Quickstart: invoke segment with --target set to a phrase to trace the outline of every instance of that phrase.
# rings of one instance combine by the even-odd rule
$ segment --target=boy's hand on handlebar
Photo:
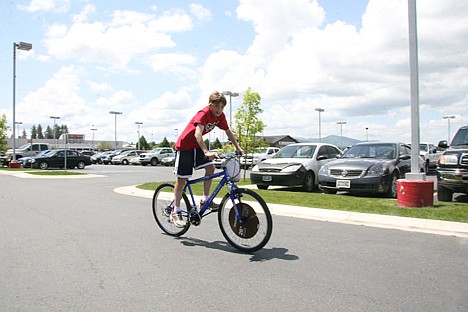
[[[205,154],[205,155],[209,160],[213,160],[220,157],[219,156],[216,152],[207,151]]]

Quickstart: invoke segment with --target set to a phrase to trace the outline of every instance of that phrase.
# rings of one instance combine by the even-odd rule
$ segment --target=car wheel
[[[267,190],[269,186],[267,185],[258,185],[257,183],[257,188],[261,190]]]
[[[305,179],[303,185],[303,191],[308,192],[312,192],[314,189],[315,185],[315,181],[313,172],[309,171],[306,174]]]
[[[39,163],[39,168],[43,170],[49,169],[47,168],[49,167],[48,163],[43,161],[44,162]]]
[[[429,164],[429,160],[428,159],[425,163],[424,170],[427,175],[429,172],[429,168],[430,168]]]
[[[156,166],[158,163],[158,159],[156,158],[152,158],[150,164],[151,162],[151,166]]]
[[[141,163],[142,166],[147,166],[147,163]]]
[[[77,167],[79,169],[84,169],[85,167],[85,163],[83,161],[79,161],[81,162],[78,162]]]
[[[128,165],[128,160],[124,159],[122,162],[123,165]]]
[[[452,190],[438,184],[437,187],[438,200],[441,201],[452,201],[453,193],[453,191]]]
[[[397,186],[398,174],[395,172],[394,172],[391,179],[391,184],[390,182],[389,188],[387,194],[388,197],[393,198],[397,198]]]

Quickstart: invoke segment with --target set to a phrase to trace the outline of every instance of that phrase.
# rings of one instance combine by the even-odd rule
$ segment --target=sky
[[[411,142],[411,105],[407,0],[224,0],[220,1],[146,0],[133,1],[113,0],[2,0],[0,4],[0,115],[5,114],[11,127],[13,100],[13,43],[28,42],[34,46],[30,51],[16,50],[16,120],[29,136],[32,125],[53,126],[52,116],[60,117],[57,123],[66,124],[71,133],[84,134],[90,141],[94,127],[95,139],[114,141],[115,117],[110,111],[123,112],[117,118],[117,140],[136,142],[139,121],[141,134],[149,141],[159,142],[165,137],[173,141],[196,112],[208,104],[208,97],[213,90],[238,92],[240,97],[233,97],[225,110],[228,120],[242,104],[243,96],[248,88],[260,95],[263,112],[260,117],[266,126],[263,135],[288,135],[299,138],[319,138],[319,114],[315,108],[325,109],[320,115],[321,136],[341,135],[359,140],[383,140]],[[468,0],[416,0],[417,15],[420,141],[434,143],[448,139],[461,126],[468,124]],[[209,138],[227,139],[218,128]],[[340,127],[339,121],[347,122]]]

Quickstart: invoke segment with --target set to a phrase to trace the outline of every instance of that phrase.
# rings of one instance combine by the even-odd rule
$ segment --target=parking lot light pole
[[[93,127],[95,126],[93,125],[91,126],[94,128],[89,129],[92,131],[92,148],[94,152],[94,146],[95,132],[97,129]]]
[[[225,95],[229,95],[229,99],[230,113],[230,117],[229,126],[231,129],[232,125],[232,97],[236,97],[239,96],[239,93],[235,92],[227,91],[225,91],[221,93]]]
[[[115,150],[117,150],[117,115],[121,115],[122,113],[123,112],[114,111],[110,111],[109,114],[113,114],[115,119]]]
[[[315,108],[315,109],[319,114],[319,142],[321,142],[321,113],[325,111],[323,108]]]
[[[53,119],[54,120],[53,131],[53,136],[54,140],[55,148],[57,148],[57,144],[56,131],[56,120],[61,118],[57,116],[50,116],[49,118]]]
[[[347,123],[346,121],[337,121],[339,122],[335,122],[340,125],[340,142],[341,140],[340,144],[341,144],[340,148],[343,149],[343,125]]]
[[[21,42],[18,44],[14,42],[13,45],[13,124],[13,157],[12,161],[16,163],[16,144],[15,140],[16,134],[15,126],[16,118],[15,114],[16,110],[16,56],[16,49],[27,51],[31,50],[32,48],[32,44],[23,42]]]
[[[140,151],[140,125],[144,124],[142,123],[144,122],[135,122],[135,123],[138,127],[138,131],[137,129],[138,135],[138,139],[136,147],[138,151],[139,149]]]
[[[450,142],[450,120],[455,118],[455,116],[453,115],[449,115],[447,116],[443,116],[443,119],[447,119],[448,123],[448,141],[446,142]]]

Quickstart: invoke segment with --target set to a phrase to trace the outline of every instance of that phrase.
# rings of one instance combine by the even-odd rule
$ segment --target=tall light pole
[[[319,114],[319,142],[321,142],[321,113],[325,111],[323,108],[315,108],[315,109]]]
[[[365,128],[366,132],[366,143],[368,140],[368,127]]]
[[[15,122],[15,124],[17,127],[18,139],[19,137],[19,125],[24,124],[21,122]],[[13,139],[16,140],[15,136]]]
[[[123,112],[114,111],[110,111],[109,114],[113,114],[115,118],[115,150],[117,150],[117,115],[121,115],[122,113]]]
[[[343,149],[343,125],[347,123],[346,121],[337,121],[339,122],[335,122],[339,125],[340,125],[340,139],[341,143],[339,144],[341,144],[340,148]]]
[[[138,127],[138,131],[137,129],[138,135],[138,139],[137,144],[136,146],[138,151],[140,148],[140,125],[144,124],[142,123],[144,122],[135,122],[135,123]]]
[[[443,116],[443,119],[447,119],[448,123],[448,141],[446,142],[450,142],[450,120],[455,118],[455,116],[453,115],[449,115],[447,116]]]
[[[16,135],[15,126],[16,118],[15,114],[16,110],[16,56],[16,49],[27,51],[31,50],[32,48],[32,44],[23,42],[18,43],[20,44],[14,43],[13,44],[13,157],[12,161],[16,163],[16,144],[15,139]]]
[[[230,114],[230,118],[229,125],[230,129],[232,126],[232,97],[236,97],[239,96],[239,93],[235,92],[227,91],[225,91],[221,93],[225,95],[229,95]]]
[[[94,146],[95,132],[97,129],[93,127],[95,126],[93,125],[91,126],[94,128],[89,129],[92,131],[92,148],[94,152]]]
[[[61,118],[57,116],[50,116],[49,118],[53,119],[54,120],[53,131],[53,136],[54,140],[55,148],[57,148],[57,144],[56,131],[56,120]]]

